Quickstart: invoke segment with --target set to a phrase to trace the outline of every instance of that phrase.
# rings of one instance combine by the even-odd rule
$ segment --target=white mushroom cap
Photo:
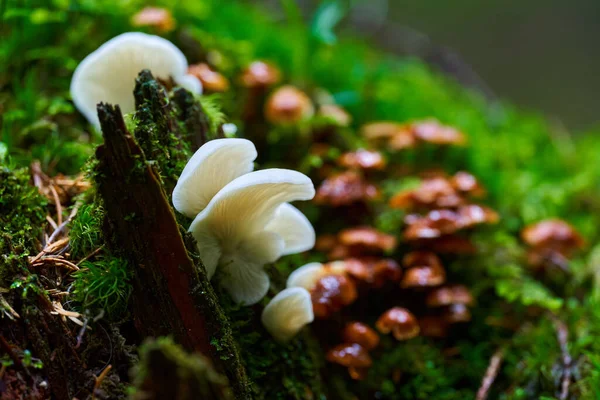
[[[281,169],[268,169],[242,175],[225,186],[215,195],[206,207],[194,220],[189,229],[197,241],[201,258],[210,279],[219,265],[223,271],[221,282],[236,302],[248,305],[254,304],[264,297],[269,287],[269,277],[263,269],[264,264],[273,262],[283,255],[286,249],[286,237],[278,232],[267,230],[268,226],[275,217],[280,206],[287,202],[297,200],[308,200],[314,197],[315,191],[311,179],[296,171]]]
[[[313,248],[315,244],[316,236],[314,229],[305,215],[296,208],[288,203],[284,203],[278,208],[272,221],[267,225],[266,230],[279,234],[284,240],[284,249],[282,255],[286,255],[293,254],[309,250]]]
[[[194,93],[198,94],[202,93],[202,85],[196,77],[187,74],[188,63],[182,52],[169,41],[158,36],[150,35],[139,32],[129,32],[117,36],[105,43],[92,53],[87,56],[78,66],[73,75],[70,88],[72,99],[79,110],[94,126],[99,127],[99,122],[96,112],[96,107],[99,102],[106,102],[119,105],[123,113],[129,113],[134,111],[134,101],[133,92],[135,85],[135,79],[141,70],[148,69],[157,77],[165,79],[172,78],[177,84]]]
[[[293,271],[289,276],[286,284],[287,288],[300,287],[310,291],[315,287],[318,280],[327,275],[340,275],[345,273],[344,261],[342,261],[328,263],[326,266],[317,262],[309,263]]]
[[[306,325],[310,323],[314,320],[314,316],[310,293],[304,288],[297,287],[286,289],[277,294],[267,305],[264,309],[262,315],[262,322],[267,331],[279,342],[286,342],[290,340]]]
[[[173,206],[180,212],[188,217],[193,218],[205,208],[216,193],[233,180],[253,170],[253,162],[257,156],[257,152],[253,143],[247,139],[220,139],[209,141],[198,149],[186,165],[179,178],[173,192]]]

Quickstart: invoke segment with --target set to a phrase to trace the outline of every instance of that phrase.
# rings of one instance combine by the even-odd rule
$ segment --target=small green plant
[[[127,308],[127,304],[131,291],[131,287],[129,282],[130,276],[130,269],[128,264],[125,260],[118,258],[107,258],[92,262],[83,262],[80,270],[75,273],[74,292],[75,299],[81,303],[82,310],[89,310],[96,311],[103,310],[111,318],[115,319],[122,315]]]

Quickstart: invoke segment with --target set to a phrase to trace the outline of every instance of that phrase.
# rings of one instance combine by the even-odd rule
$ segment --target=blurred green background
[[[466,84],[471,84],[487,92],[489,96],[503,98],[526,108],[540,111],[552,118],[561,121],[572,130],[584,130],[600,124],[600,0],[355,0],[350,3],[352,8],[345,23],[383,47],[398,53],[417,54],[451,72]],[[308,15],[319,4],[317,0],[299,2]],[[280,1],[271,1],[274,7]]]

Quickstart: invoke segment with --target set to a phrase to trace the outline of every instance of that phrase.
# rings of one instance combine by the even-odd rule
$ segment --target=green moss
[[[206,399],[233,399],[226,377],[219,374],[213,370],[208,359],[198,354],[188,354],[169,338],[160,338],[153,340],[148,340],[139,347],[140,361],[134,372],[134,383],[136,388],[132,399],[146,399],[144,392],[148,392],[155,399],[171,397],[183,400]]]
[[[104,212],[101,206],[94,204],[82,204],[70,224],[70,228],[69,232],[71,251],[72,256],[76,259],[80,259],[91,254],[94,251],[103,246],[104,242],[102,231],[102,227],[104,216]]]
[[[236,305],[225,292],[221,290],[219,296],[221,303],[232,322],[233,335],[242,350],[242,356],[250,378],[254,382],[253,391],[256,399],[299,399],[318,399],[324,396],[325,389],[321,380],[320,371],[323,361],[318,343],[306,332],[300,335],[287,344],[279,344],[266,332],[260,321],[260,315],[253,308]]]
[[[16,277],[19,272],[25,270],[28,256],[38,248],[46,213],[45,207],[47,202],[39,193],[37,189],[30,184],[30,177],[28,169],[11,169],[8,164],[0,165],[0,287],[7,287]]]
[[[73,275],[75,279],[73,287],[73,291],[74,299],[79,303],[82,310],[88,310],[96,314],[100,311],[104,311],[111,320],[119,320],[127,310],[129,297],[132,289],[130,281],[132,271],[126,260],[114,257],[108,257],[106,258],[99,258],[92,262],[86,261],[80,265],[81,269],[75,272]]]

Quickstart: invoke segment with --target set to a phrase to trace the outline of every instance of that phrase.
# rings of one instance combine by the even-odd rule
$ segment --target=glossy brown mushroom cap
[[[358,343],[343,343],[333,348],[327,352],[326,357],[327,361],[341,365],[345,367],[362,368],[366,368],[372,366],[372,360],[367,350]]]
[[[353,171],[347,171],[327,178],[318,188],[314,201],[318,204],[335,206],[333,207],[348,205],[359,202],[366,202],[374,200],[379,197],[379,190],[375,185],[367,181],[359,174]]]
[[[380,339],[376,331],[371,328],[367,325],[360,322],[351,322],[345,326],[342,333],[342,337],[345,342],[350,343],[355,343],[359,344],[367,350],[371,350],[375,348],[379,343]]]
[[[557,247],[561,249],[567,249],[572,250],[584,247],[584,241],[580,234],[576,231],[574,227],[562,220],[558,219],[548,219],[528,226],[521,232],[521,236],[527,245],[534,247]]]
[[[229,89],[229,82],[226,77],[211,68],[208,64],[204,63],[200,63],[189,66],[188,70],[188,74],[192,75],[199,79],[202,84],[205,91],[214,93],[215,92],[223,92]]]
[[[427,296],[426,301],[427,306],[432,307],[449,306],[447,305],[455,304],[472,305],[474,301],[473,297],[467,287],[463,285],[453,285],[451,286],[441,287],[432,290]]]
[[[367,170],[383,170],[386,165],[386,161],[382,154],[376,151],[367,150],[363,149],[359,149],[358,151],[343,153],[337,161],[340,166],[348,168]]]
[[[365,226],[349,228],[340,232],[338,236],[339,242],[343,245],[353,247],[358,247],[366,251],[383,252],[391,251],[396,247],[397,243],[395,236],[383,233],[371,227]]]
[[[416,336],[419,334],[420,329],[416,319],[412,313],[404,308],[398,307],[394,307],[383,314],[376,322],[376,327],[378,331],[384,334],[392,333],[397,340],[407,340]]]
[[[402,279],[399,285],[403,288],[421,288],[438,286],[444,283],[446,278],[445,270],[440,266],[423,266],[419,267],[413,267],[405,271]]]
[[[131,20],[132,25],[138,27],[152,27],[161,32],[168,32],[173,30],[176,24],[175,20],[169,10],[157,7],[145,7],[133,16]]]
[[[281,73],[279,69],[270,63],[262,61],[254,61],[243,71],[240,80],[245,87],[252,88],[265,88],[276,84],[281,81]]]
[[[268,121],[274,124],[293,124],[310,117],[314,113],[314,108],[310,99],[304,92],[295,87],[290,85],[286,85],[275,90],[269,97],[265,106],[265,116]]]
[[[316,317],[321,318],[327,318],[344,307],[354,302],[358,296],[355,284],[347,277],[343,275],[327,275],[318,280],[315,286],[311,291],[311,298],[313,306],[313,310]]]

